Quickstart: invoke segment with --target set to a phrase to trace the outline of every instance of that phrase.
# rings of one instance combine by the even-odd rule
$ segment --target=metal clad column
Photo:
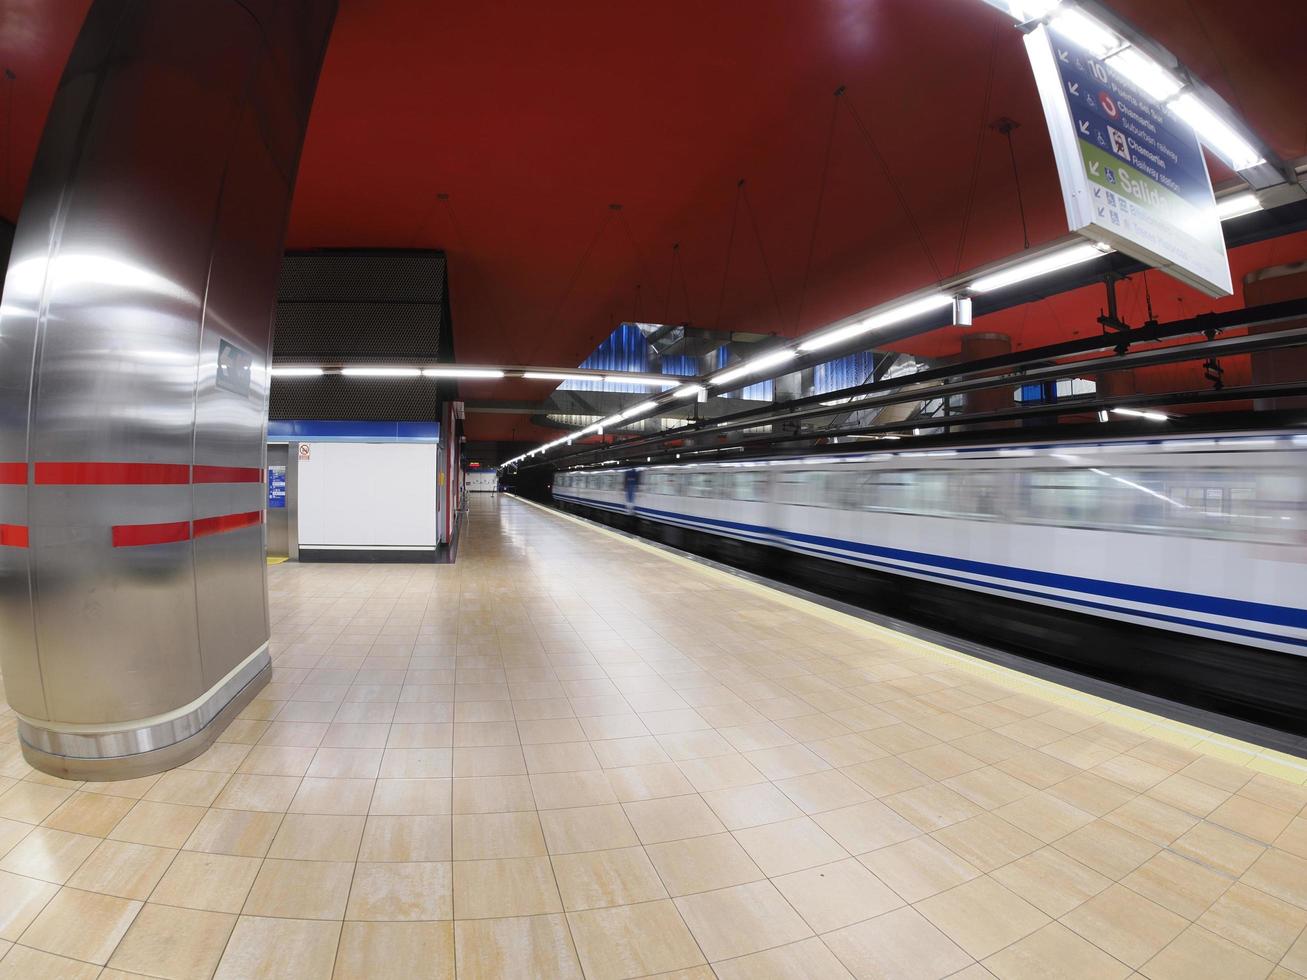
[[[18,224],[0,317],[0,524],[22,532],[0,532],[0,666],[27,757],[38,769],[76,777],[121,778],[174,766],[200,753],[269,676],[263,482],[272,306],[294,176],[320,63],[335,11],[335,0],[95,0],[53,102]]]

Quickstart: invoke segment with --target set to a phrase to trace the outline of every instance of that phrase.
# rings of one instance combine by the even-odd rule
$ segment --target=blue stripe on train
[[[1016,595],[1047,599],[1096,610],[1142,616],[1162,622],[1307,647],[1307,640],[1149,611],[1057,595],[1012,585],[984,583],[942,570],[960,571],[1020,583],[1160,606],[1175,611],[1223,616],[1273,626],[1306,627],[1307,611],[1271,605],[1084,578],[869,545],[848,541],[637,506],[634,512],[659,519],[712,530],[719,528],[789,543],[805,553],[887,569],[902,574],[907,570],[893,561],[930,565],[941,571],[913,570],[934,579],[975,587],[992,588]],[[618,513],[628,513],[626,508],[557,492],[556,497]],[[854,554],[832,554],[832,549]]]

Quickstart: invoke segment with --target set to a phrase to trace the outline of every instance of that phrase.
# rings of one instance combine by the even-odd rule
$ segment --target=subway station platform
[[[659,551],[511,497],[474,494],[456,566],[282,564],[270,569],[274,680],[200,759],[164,775],[113,783],[69,783],[32,771],[20,757],[12,714],[0,715],[0,977],[486,977],[869,978],[876,977],[1307,977],[1307,771],[1300,762],[1026,677]]]

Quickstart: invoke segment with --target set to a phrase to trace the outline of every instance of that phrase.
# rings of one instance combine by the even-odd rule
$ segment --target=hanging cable
[[[871,134],[850,102],[844,99],[845,107],[853,120],[891,188],[927,260],[934,272],[936,281],[943,281],[943,276],[926,241],[924,234],[900,186],[897,182]]]
[[[776,311],[778,332],[785,334],[782,311],[776,286],[768,264],[755,212],[749,199],[745,181],[741,179],[739,185],[740,196],[748,215]]]
[[[546,336],[550,333],[558,318],[561,314],[567,299],[575,285],[591,253],[615,215],[621,212],[621,204],[609,204],[607,213],[581,255],[560,297],[555,309],[546,322],[544,332]]]
[[[988,122],[994,82],[999,40],[999,30],[996,22],[992,35],[986,84],[973,162],[953,271],[955,275],[961,273],[965,245],[979,183],[980,167],[983,152],[985,136],[989,128]]]
[[[1030,243],[1027,221],[1012,133],[1020,125],[1010,118],[1002,117],[991,124],[993,128],[1006,138],[1012,167],[1017,200],[1023,235],[1023,248],[1030,249]]]
[[[801,281],[792,335],[798,334],[810,274],[813,261],[818,230],[828,179],[833,141],[840,103],[846,87],[841,84],[835,91],[823,157],[823,162],[819,180],[816,204],[803,273]]]
[[[743,187],[743,179],[737,183],[737,192],[732,211],[732,215],[721,284],[713,329],[719,329],[723,311],[731,258],[732,254],[740,205],[740,200]]]

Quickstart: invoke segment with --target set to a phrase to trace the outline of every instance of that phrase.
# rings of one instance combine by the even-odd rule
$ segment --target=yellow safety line
[[[1307,760],[1125,705],[955,651],[830,608],[749,579],[738,577],[527,499],[507,494],[556,518],[567,520],[659,557],[683,565],[703,577],[761,594],[783,605],[860,632],[916,650],[936,660],[980,676],[983,680],[1116,724],[1124,728],[1298,784],[1307,784]]]
[[[281,557],[267,557],[266,561],[268,565],[276,565],[287,561],[288,557],[283,556]]]

